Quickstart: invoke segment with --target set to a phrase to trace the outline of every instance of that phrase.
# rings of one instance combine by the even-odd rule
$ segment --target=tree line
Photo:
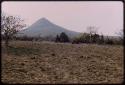
[[[31,41],[36,40],[34,41],[41,40],[46,40],[58,42],[62,42],[64,43],[66,42],[74,44],[84,43],[88,43],[103,44],[123,44],[123,30],[117,33],[118,34],[120,35],[119,40],[115,39],[112,39],[107,36],[106,39],[103,35],[99,35],[97,32],[97,29],[96,28],[91,26],[87,28],[88,32],[89,33],[83,33],[79,36],[72,39],[70,38],[69,37],[65,32],[63,32],[59,34],[54,38],[50,37],[52,36],[45,37],[47,38],[37,37],[26,37],[28,36],[18,37],[14,36],[16,33],[20,31],[20,29],[21,29],[27,25],[25,24],[24,23],[24,19],[23,21],[20,17],[5,15],[7,14],[2,14],[1,19],[2,17],[1,22],[1,32],[2,30],[1,34],[2,38],[5,42],[6,47],[7,46],[9,45],[9,41],[12,39],[17,40],[27,40]]]
[[[122,35],[123,32],[124,31],[120,31],[119,34],[120,35],[121,35],[118,39],[113,38],[108,36],[104,36],[103,34],[99,35],[97,32],[97,28],[96,28],[92,26],[91,26],[87,28],[88,33],[83,33],[76,37],[72,39],[71,40],[65,32],[63,32],[59,35],[56,36],[56,38],[55,42],[69,42],[73,44],[87,43],[90,44],[111,44],[109,45],[118,44],[123,44],[123,33]]]
[[[107,36],[96,34],[92,34],[92,35],[88,33],[83,33],[79,36],[76,37],[72,39],[69,38],[67,34],[63,32],[64,33],[59,34],[62,35],[63,34],[66,36],[60,37],[58,34],[56,37],[55,42],[68,42],[74,44],[86,43],[91,44],[107,44],[111,45],[118,44],[123,44],[123,40],[119,38],[119,39],[110,38]]]

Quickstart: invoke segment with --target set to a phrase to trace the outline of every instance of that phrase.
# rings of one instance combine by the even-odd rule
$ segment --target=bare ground
[[[25,83],[40,84],[44,84],[48,83],[53,84],[57,83],[56,84],[60,83],[65,84],[73,83],[86,84],[101,84],[99,83],[107,84],[122,83],[123,81],[123,46],[113,45],[98,45],[78,44],[70,44],[66,43],[66,44],[61,43],[57,43],[39,42],[18,41],[16,42],[11,42],[11,47],[8,48],[8,55],[3,45],[2,48],[2,82],[5,83],[11,83],[9,84],[19,83],[23,84]]]

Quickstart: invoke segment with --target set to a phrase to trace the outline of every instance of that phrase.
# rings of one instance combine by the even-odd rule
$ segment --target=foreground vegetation
[[[52,83],[77,83],[88,84],[95,83],[93,84],[104,83],[122,83],[123,81],[123,46],[119,45],[107,45],[87,44],[78,44],[62,43],[46,42],[42,42],[22,41],[17,41],[15,42],[10,42],[10,46],[9,46],[7,51],[4,46],[3,44],[2,47],[2,82],[5,83],[22,83],[20,84],[29,83],[35,84]]]

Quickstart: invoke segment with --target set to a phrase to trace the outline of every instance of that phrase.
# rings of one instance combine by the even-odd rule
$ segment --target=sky
[[[19,16],[23,19],[24,19],[26,24],[27,24],[27,27],[31,25],[39,19],[44,17],[45,18],[46,18],[55,24],[63,27],[70,30],[78,32],[86,32],[86,30],[89,26],[93,26],[97,28],[98,29],[98,33],[101,34],[101,33],[104,35],[116,36],[116,32],[117,32],[121,29],[123,29],[123,2],[119,1],[28,1],[30,2],[22,1],[6,1],[2,2],[2,12],[4,12],[10,15]]]

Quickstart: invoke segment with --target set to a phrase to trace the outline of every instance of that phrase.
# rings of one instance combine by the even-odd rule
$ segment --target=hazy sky
[[[54,23],[67,29],[79,32],[85,32],[87,27],[90,26],[94,26],[98,28],[98,33],[102,33],[101,32],[105,35],[116,35],[115,32],[120,31],[118,30],[123,29],[123,3],[120,1],[99,1],[101,2],[95,1],[81,1],[77,2],[71,1],[70,2],[64,1],[53,1],[49,2],[45,1],[37,2],[39,1],[26,2],[20,1],[13,2],[15,1],[11,1],[7,2],[3,2],[2,5],[2,11],[9,14],[13,15],[17,15],[23,18],[28,25],[29,26],[39,19],[43,17],[47,18],[49,20]]]

